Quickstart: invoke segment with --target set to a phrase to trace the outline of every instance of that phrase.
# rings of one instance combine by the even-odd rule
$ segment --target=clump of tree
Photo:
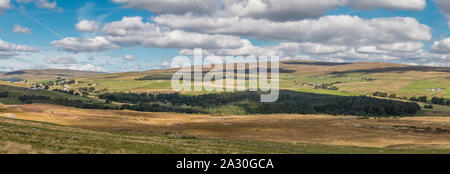
[[[75,80],[71,79],[65,82],[67,84],[75,84],[77,82]]]
[[[155,103],[137,103],[139,104],[131,105],[126,104],[122,105],[120,109],[124,109],[131,110],[149,112],[168,112],[187,113],[192,114],[207,113],[207,112],[193,108],[189,107],[174,107],[170,105],[167,105]]]
[[[17,99],[19,100],[23,103],[29,104],[36,103],[48,103],[46,102],[50,101],[50,97],[45,96],[31,95],[23,95],[25,96],[21,96]]]
[[[418,101],[423,103],[427,103],[428,101],[428,97],[426,96],[420,96],[422,97],[418,97]]]
[[[416,96],[409,98],[410,101],[417,102],[428,103],[428,97],[427,96],[423,96],[417,97]]]
[[[444,98],[434,97],[431,99],[431,103],[434,104],[442,105],[446,105],[445,100]]]
[[[0,98],[6,98],[10,97],[9,92],[5,91],[6,92],[0,92]]]
[[[332,90],[337,90],[335,91],[339,90],[339,88],[335,86],[332,85],[343,83],[339,81],[336,82],[329,83],[319,84],[315,84],[313,85],[315,89],[319,89]]]
[[[77,91],[73,89],[67,90],[58,89],[54,89],[51,91],[63,93],[76,96],[80,96],[80,92]]]
[[[47,96],[33,95],[25,95],[18,97],[18,100],[26,104],[40,103],[47,104],[52,104],[66,106],[79,108],[88,109],[121,109],[117,106],[116,106],[105,103],[92,100],[80,100],[65,98],[52,98]]]
[[[83,96],[89,96],[91,94],[96,92],[96,91],[95,87],[80,87],[82,88],[78,88],[78,90],[82,95]]]
[[[397,97],[397,99],[405,100],[409,100],[408,97]]]
[[[363,78],[360,80],[371,81],[375,81],[376,79],[369,77],[371,78]]]
[[[335,91],[339,90],[339,88],[335,86],[332,86],[327,89],[329,90],[335,90]]]
[[[415,97],[411,97],[409,100],[413,102],[418,102],[420,101],[416,98],[418,97],[413,96]]]
[[[446,100],[445,98],[436,97],[432,97],[431,100],[431,102],[428,101],[428,97],[424,96],[418,98],[414,97],[411,97],[410,100],[411,101],[419,102],[428,103],[439,105],[445,105],[450,106],[450,100]]]
[[[433,105],[429,104],[430,105],[424,105],[424,108],[431,109],[433,109]]]
[[[363,96],[339,96],[305,93],[289,91],[280,91],[279,100],[272,103],[260,103],[260,96],[264,93],[260,92],[243,91],[242,92],[196,95],[182,95],[178,93],[167,94],[145,93],[106,93],[99,96],[100,98],[110,102],[129,103],[121,108],[141,111],[164,112],[208,113],[210,108],[214,108],[229,105],[244,109],[249,114],[265,114],[286,113],[309,114],[355,115],[364,116],[411,116],[421,111],[421,107],[416,103],[393,100],[381,99]]]
[[[50,104],[61,105],[66,106],[79,108],[86,109],[106,109],[117,110],[121,108],[118,106],[113,105],[101,102],[88,101],[82,100],[74,100],[66,98],[59,98],[50,101]]]
[[[375,97],[381,97],[385,98],[388,97],[388,94],[384,92],[374,92],[372,95]]]

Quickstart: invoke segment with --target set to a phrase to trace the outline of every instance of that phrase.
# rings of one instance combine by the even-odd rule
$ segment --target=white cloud
[[[223,35],[219,35],[203,34],[183,31],[181,30],[173,30],[148,22],[143,22],[141,17],[124,17],[122,20],[105,24],[102,30],[108,40],[126,46],[133,46],[137,45],[147,47],[170,48],[196,48],[198,47],[207,49],[220,48],[239,48],[243,43],[239,37]]]
[[[133,55],[124,55],[123,58],[128,61],[136,60],[134,59],[137,58]]]
[[[32,32],[33,31],[29,28],[19,25],[15,25],[13,28],[13,32],[15,33],[28,34]]]
[[[421,50],[424,46],[425,45],[421,42],[404,42],[404,43],[384,44],[372,46],[364,46],[357,48],[357,50],[356,51],[360,53],[369,53],[386,54],[392,52],[415,52]]]
[[[426,4],[426,0],[341,0],[193,0],[189,1],[183,0],[113,0],[113,2],[123,4],[127,7],[141,8],[159,14],[185,14],[190,13],[199,14],[203,14],[207,13],[214,14],[221,16],[230,16],[249,17],[257,19],[267,19],[275,21],[285,21],[319,17],[331,9],[334,9],[341,6],[349,5],[354,8],[359,9],[366,9],[383,8],[405,10],[421,10],[425,8]]]
[[[104,67],[92,65],[93,64],[85,64],[87,65],[79,66],[72,66],[66,67],[67,69],[83,71],[87,71],[102,72],[106,72],[106,69]]]
[[[432,53],[443,54],[450,54],[450,38],[446,38],[444,39],[439,41],[435,41],[430,48],[430,50]]]
[[[123,4],[127,7],[132,7],[136,8],[145,9],[152,12],[160,14],[170,13],[171,14],[184,14],[188,12],[206,13],[212,11],[214,11],[220,7],[220,3],[218,3],[218,0],[188,0],[190,1],[184,0],[112,0],[116,3]]]
[[[166,67],[170,66],[170,63],[167,61],[163,61],[160,65],[164,67]]]
[[[90,38],[75,38],[71,37],[63,38],[63,39],[51,42],[54,46],[58,47],[70,52],[76,52],[74,53],[83,52],[100,52],[110,50],[117,49],[120,47],[115,44],[100,36],[96,36],[98,37]]]
[[[445,67],[448,66],[446,67],[450,66],[450,63],[449,62],[443,63],[445,62],[430,62],[423,64],[426,66],[432,66]]]
[[[450,1],[446,0],[433,0],[435,1],[438,8],[440,8],[441,12],[445,15],[448,20],[448,25],[450,28]]]
[[[78,31],[85,32],[94,32],[98,31],[100,27],[98,23],[95,21],[87,20],[84,20],[80,21],[80,22],[76,24],[76,28]]]
[[[272,46],[254,46],[250,41],[246,40],[245,46],[237,49],[217,49],[203,50],[203,55],[215,59],[216,57],[223,58],[226,56],[278,56],[284,59],[291,58],[295,58],[299,56],[304,57],[308,55],[324,55],[333,54],[345,51],[349,49],[345,46],[330,45],[326,45],[313,43],[305,43],[285,42]],[[179,50],[179,54],[184,55],[193,55],[193,50],[187,49]]]
[[[426,6],[426,0],[349,0],[348,3],[351,6],[355,8],[362,9],[387,8],[389,9],[406,10],[423,10]]]
[[[56,1],[50,2],[52,1],[46,0],[17,0],[18,3],[28,3],[32,2],[39,8],[56,9],[57,9],[57,5]]]
[[[278,56],[283,59],[295,59],[308,60],[341,62],[350,61],[393,61],[399,63],[411,60],[435,58],[447,59],[448,55],[438,56],[429,53],[422,49],[423,47],[423,43],[399,43],[388,45],[379,45],[355,47],[349,46],[331,45],[315,43],[306,43],[284,42],[274,46],[255,46],[248,42],[244,47],[237,49],[219,49],[203,50],[203,55],[207,57],[214,57],[224,58],[224,56],[246,56],[250,55],[257,56]],[[192,55],[194,50],[184,49],[179,51],[179,54],[184,55]]]
[[[71,57],[62,57],[59,56],[55,57],[49,57],[44,60],[46,63],[53,64],[77,64],[79,63],[75,58]]]
[[[11,43],[6,42],[0,39],[0,57],[4,58],[8,58],[12,56],[18,55],[18,53],[29,52],[37,52],[37,50],[36,48],[24,45],[19,45]]]
[[[390,51],[399,52],[412,52],[417,51],[423,48],[424,46],[425,45],[421,42],[408,42],[404,43],[400,43],[388,44],[384,44],[379,46],[379,49]]]
[[[328,54],[340,52],[347,50],[347,47],[345,46],[333,45],[326,45],[314,43],[301,43],[297,46],[299,46],[301,52],[305,54]]]
[[[136,64],[131,67],[134,69],[142,69],[144,67],[140,66],[142,65]]]
[[[419,23],[416,19],[408,17],[377,18],[371,19],[364,19],[357,16],[349,16],[345,15],[337,16],[327,16],[317,19],[313,19],[285,22],[274,22],[263,19],[259,20],[248,18],[226,17],[198,17],[190,14],[182,16],[168,15],[164,15],[153,18],[156,22],[173,28],[194,31],[202,33],[235,35],[254,38],[262,40],[298,42],[317,42],[325,44],[342,44],[346,45],[365,44],[388,44],[402,42],[427,41],[431,39],[431,32],[429,27]]]
[[[405,65],[418,66],[418,64],[417,63],[407,62],[409,63],[404,63]]]
[[[96,21],[82,20],[76,26],[77,30],[83,32],[96,32],[97,37],[91,38],[75,38],[71,37],[51,42],[55,46],[71,52],[98,52],[125,47],[140,46],[154,48],[171,48],[178,49],[180,54],[189,55],[194,48],[203,48],[206,56],[245,55],[275,55],[285,58],[294,59],[298,58],[305,59],[314,58],[318,60],[345,61],[361,60],[368,61],[377,60],[396,61],[406,59],[422,59],[428,57],[447,59],[447,54],[432,54],[424,49],[424,43],[432,39],[431,30],[428,26],[420,23],[413,17],[398,17],[364,18],[358,16],[342,15],[321,16],[331,9],[343,6],[348,6],[353,9],[371,10],[378,8],[383,8],[399,10],[423,10],[426,6],[426,0],[381,0],[377,1],[367,0],[229,0],[196,0],[190,1],[176,0],[113,0],[113,2],[122,4],[126,7],[145,9],[158,15],[147,20],[142,17],[124,17],[120,20],[106,23],[101,27]],[[261,41],[272,41],[279,44],[270,46],[255,46],[247,38]],[[446,50],[444,43],[439,43],[434,50]],[[124,55],[123,60],[135,60],[134,55]]]
[[[232,36],[216,34],[203,34],[178,30],[172,30],[166,27],[161,26],[157,24],[142,21],[142,17],[123,17],[122,20],[109,23],[106,23],[101,31],[102,36],[98,36],[94,38],[77,38],[69,37],[57,41],[53,41],[52,44],[67,51],[76,52],[99,52],[119,48],[119,45],[124,46],[140,46],[147,47],[191,49],[196,48],[212,49],[225,48],[240,48],[243,44],[243,40],[236,36]]]
[[[11,5],[10,0],[0,0],[0,14],[7,10],[12,8],[12,3]]]
[[[224,15],[231,14],[231,16],[250,17],[258,19],[267,19],[275,21],[286,21],[320,17],[321,15],[330,10],[342,6],[349,5],[354,8],[359,9],[366,9],[383,8],[405,10],[423,10],[426,6],[426,0],[300,0],[237,0],[224,0],[224,11],[218,13]]]
[[[374,54],[374,52],[370,53],[366,53],[360,52],[359,53],[357,49],[349,49],[349,50],[332,54],[322,56],[322,57],[319,58],[323,60],[330,59],[339,59],[345,61],[355,61],[353,60],[362,61],[360,60],[369,61],[376,61],[385,60],[383,61],[390,60],[396,60],[400,59],[400,58],[393,55],[382,53],[384,54]]]
[[[345,0],[279,0],[230,0],[232,1],[225,0],[224,3],[224,11],[218,13],[220,14],[230,16],[250,17],[258,19],[268,19],[276,21],[281,21],[296,20],[308,18],[313,18],[318,17],[329,10],[345,4]]]
[[[378,49],[377,46],[363,46],[358,48],[357,47],[356,52],[361,53],[378,53],[376,54],[386,53],[386,51]]]

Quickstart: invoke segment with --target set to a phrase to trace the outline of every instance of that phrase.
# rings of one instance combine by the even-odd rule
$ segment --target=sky
[[[439,66],[450,66],[450,0],[266,0],[98,0],[94,1],[76,0],[0,0],[0,71],[13,71],[23,69],[67,69],[110,72],[141,71],[160,68],[168,68],[174,56],[192,56],[194,48],[202,48],[204,57],[221,59],[226,56],[278,56],[283,60],[304,60],[342,62],[387,62],[414,65]]]

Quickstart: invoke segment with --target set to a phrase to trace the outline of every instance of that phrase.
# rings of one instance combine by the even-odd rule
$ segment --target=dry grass
[[[50,153],[49,151],[45,150],[38,149],[34,148],[30,145],[26,144],[22,144],[8,141],[4,142],[0,142],[0,153],[3,154],[44,154]]]
[[[34,105],[4,106],[8,112],[14,113],[20,119],[54,123],[67,126],[91,130],[134,135],[167,135],[176,137],[191,136],[211,138],[292,143],[311,143],[327,145],[336,145],[370,147],[410,147],[450,149],[450,117],[419,117],[396,119],[356,119],[356,117],[342,117],[319,115],[264,115],[219,117],[215,116],[166,113],[146,113],[130,111],[86,110],[50,105],[32,104]]]

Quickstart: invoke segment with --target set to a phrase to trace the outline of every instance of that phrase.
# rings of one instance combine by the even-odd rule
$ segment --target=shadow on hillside
[[[283,62],[283,64],[300,65],[307,65],[324,66],[332,66],[345,65],[352,64],[350,63],[346,63],[330,62]]]
[[[379,68],[365,69],[346,71],[336,71],[331,73],[333,74],[337,74],[356,73],[387,73],[392,72],[403,73],[409,71],[428,72],[450,72],[450,68],[440,67],[435,67],[417,66],[411,66],[407,67],[389,67]]]
[[[0,79],[0,81],[12,82],[16,82],[25,81],[23,79],[19,78],[11,78],[7,79]]]
[[[24,71],[14,71],[12,72],[8,72],[4,74],[6,75],[19,75],[26,74],[26,72]]]
[[[171,79],[173,75],[172,73],[170,74],[153,74],[149,75],[136,79],[137,80],[171,80]],[[279,73],[292,73],[296,72],[295,70],[291,70],[280,68],[279,69]],[[250,69],[246,68],[244,73],[246,74],[250,74],[250,71],[257,72],[260,70],[256,69]],[[208,73],[217,73],[221,71],[214,71],[210,70],[212,71],[202,71],[202,77],[203,77]],[[236,69],[234,69],[234,74],[239,74],[240,72]],[[267,73],[272,73],[272,69],[268,68],[270,69],[267,69]],[[194,77],[195,73],[193,70],[191,73],[191,77]],[[224,69],[222,71],[224,74],[228,72]],[[188,71],[187,73],[189,73]]]

